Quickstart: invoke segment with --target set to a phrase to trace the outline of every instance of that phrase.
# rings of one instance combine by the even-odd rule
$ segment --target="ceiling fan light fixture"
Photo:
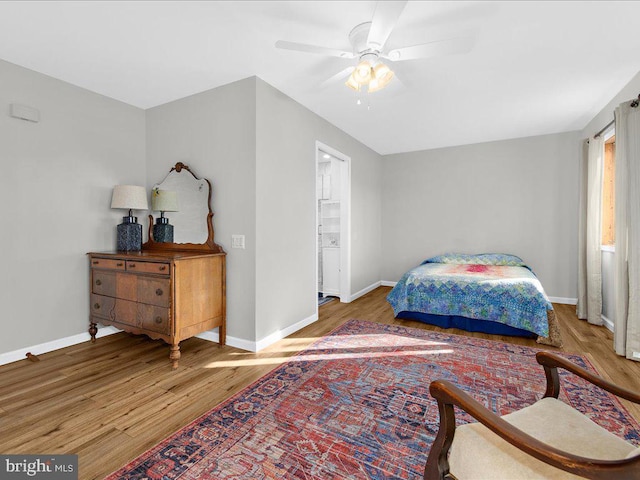
[[[356,80],[354,77],[355,69],[354,72],[350,75],[348,79],[345,83],[345,85],[354,90],[357,92],[361,91],[360,90],[360,85]]]
[[[375,56],[373,61],[369,58],[361,59],[360,63],[355,68],[349,77],[345,84],[346,85],[357,92],[361,91],[362,87],[367,86],[367,92],[372,93],[382,89],[388,85],[394,76],[394,72],[387,65],[382,62],[377,62],[377,56]],[[364,54],[371,57],[371,54]]]

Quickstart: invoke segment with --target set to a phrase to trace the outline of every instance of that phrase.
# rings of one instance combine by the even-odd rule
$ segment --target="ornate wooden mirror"
[[[152,190],[152,196],[157,195],[158,191],[167,192],[175,192],[174,196],[177,200],[177,206],[176,211],[166,211],[167,220],[173,227],[173,241],[169,242],[154,238],[154,220],[153,215],[149,215],[149,241],[142,246],[146,250],[178,250],[201,251],[211,253],[224,253],[222,247],[214,242],[214,233],[212,221],[213,213],[211,207],[211,185],[208,179],[198,178],[190,168],[179,161],[170,171],[163,181],[155,185]]]

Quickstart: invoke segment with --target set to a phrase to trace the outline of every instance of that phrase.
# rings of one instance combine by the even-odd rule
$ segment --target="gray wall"
[[[397,281],[404,272],[431,256],[447,252],[479,253],[492,252],[512,253],[521,257],[537,274],[550,297],[576,298],[579,137],[575,132],[384,156],[383,162],[382,211],[382,280]]]
[[[212,203],[216,241],[227,250],[227,323],[229,336],[253,343],[315,315],[317,304],[315,269],[315,141],[319,140],[352,157],[353,188],[352,193],[352,292],[379,282],[380,228],[380,156],[258,78],[253,77],[147,110],[147,155],[148,187],[161,180],[177,160],[193,167],[197,174],[210,179],[213,185]],[[245,234],[246,250],[230,249],[230,234]]]
[[[255,78],[249,78],[147,110],[147,184],[149,188],[163,179],[176,162],[181,161],[193,169],[198,176],[209,179],[212,184],[212,204],[215,241],[223,247],[227,253],[227,332],[229,336],[255,342],[256,180],[255,164],[256,148],[256,109]],[[231,234],[245,234],[245,249],[231,249]]]
[[[256,211],[256,336],[260,339],[315,314],[317,308],[316,247],[316,181],[315,158],[316,140],[326,144],[351,158],[351,292],[355,293],[380,281],[380,238],[381,230],[380,215],[381,199],[380,190],[381,156],[371,150],[301,105],[261,80],[257,78]]]
[[[2,307],[3,331],[0,337],[0,354],[86,332],[88,327],[88,263],[85,252],[115,249],[115,227],[127,212],[110,210],[112,187],[117,184],[145,184],[145,124],[144,111],[9,63],[0,60],[0,201],[5,210],[0,246],[4,254],[0,290],[0,303]],[[27,105],[40,110],[41,122],[33,123],[9,117],[9,106],[12,102]]]

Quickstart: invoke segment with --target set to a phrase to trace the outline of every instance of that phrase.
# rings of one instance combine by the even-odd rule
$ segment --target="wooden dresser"
[[[126,252],[89,253],[91,286],[90,293],[90,332],[93,343],[97,332],[97,324],[110,325],[134,334],[144,334],[154,339],[162,339],[170,345],[170,358],[173,364],[173,368],[177,368],[180,356],[179,345],[180,341],[219,326],[219,343],[224,346],[226,331],[225,298],[225,253],[146,251],[138,252]]]
[[[218,328],[220,346],[226,342],[226,254],[221,246],[215,243],[211,204],[212,188],[209,180],[197,177],[189,167],[178,161],[161,183],[155,185],[152,190],[152,199],[162,191],[171,191],[178,200],[179,210],[169,210],[173,224],[170,233],[154,240],[153,217],[149,215],[148,241],[141,247],[141,251],[89,253],[90,265],[90,332],[92,342],[96,342],[97,324],[111,325],[127,332],[146,335],[154,339],[161,339],[170,345],[170,358],[173,368],[177,368],[180,355],[180,342],[210,329]]]

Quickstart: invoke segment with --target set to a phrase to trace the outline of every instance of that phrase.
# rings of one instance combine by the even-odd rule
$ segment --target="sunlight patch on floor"
[[[254,356],[258,354],[276,354],[281,353],[333,349],[332,350],[377,347],[412,347],[419,346],[423,347],[438,346],[449,346],[449,342],[422,339],[386,333],[388,334],[371,334],[347,335],[350,343],[345,344],[343,339],[345,335],[334,337],[339,340],[334,345],[334,342],[327,343],[313,344],[322,337],[309,337],[285,338],[270,346],[257,352],[232,352],[228,355],[239,357]]]
[[[296,363],[300,362],[362,358],[379,358],[390,357],[413,356],[443,355],[455,353],[453,349],[412,350],[388,351],[382,351],[344,352],[328,353],[322,354],[304,353],[289,357],[275,357],[251,358],[215,361],[204,366],[204,368],[223,368],[246,367],[262,365],[277,365],[287,362]]]
[[[414,347],[419,346],[423,347],[440,346],[449,346],[449,342],[443,341],[437,341],[387,333],[382,334],[337,335],[326,337],[327,341],[307,347],[308,350],[329,349],[346,349],[376,347]],[[345,336],[349,339],[346,343],[344,340]]]
[[[203,367],[209,369],[218,368],[250,367],[261,365],[276,365],[284,363],[291,359],[291,357],[266,357],[264,358],[243,359],[233,360],[224,360],[211,362]]]

